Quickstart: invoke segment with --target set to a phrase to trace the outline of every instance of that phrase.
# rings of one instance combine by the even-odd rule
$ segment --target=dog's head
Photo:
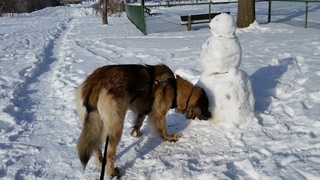
[[[196,87],[194,87],[187,106],[185,113],[186,118],[191,119],[197,118],[201,120],[207,120],[212,117],[212,115],[210,111],[208,110],[209,106],[209,103],[208,98],[205,92],[202,88]]]
[[[197,118],[203,120],[207,120],[212,117],[211,113],[208,109],[209,107],[209,103],[208,98],[205,92],[202,88],[195,86],[194,86],[188,81],[184,79],[179,76],[176,77],[177,87],[177,100],[176,98],[177,104],[176,111],[180,113],[184,113],[187,119],[193,119]]]

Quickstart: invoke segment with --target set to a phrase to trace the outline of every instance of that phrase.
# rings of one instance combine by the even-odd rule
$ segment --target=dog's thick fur
[[[131,134],[138,138],[141,134],[140,129],[146,116],[148,116],[148,121],[152,126],[165,140],[176,141],[179,139],[179,135],[168,135],[166,128],[166,114],[170,108],[176,108],[176,112],[185,113],[187,119],[193,119],[196,117],[199,119],[207,119],[211,117],[211,113],[208,110],[209,103],[204,90],[198,87],[194,87],[191,83],[178,76],[175,80],[173,72],[165,65],[162,64],[154,66],[146,65],[111,65],[102,67],[95,70],[78,88],[76,92],[76,100],[79,119],[83,126],[77,145],[78,154],[84,168],[85,168],[92,154],[94,154],[97,164],[101,166],[102,158],[101,148],[107,136],[109,136],[109,141],[107,153],[107,157],[106,174],[111,178],[115,176],[119,177],[120,173],[119,169],[114,167],[115,156],[117,146],[121,138],[125,116],[129,108],[135,115],[135,119],[133,123],[133,129]]]

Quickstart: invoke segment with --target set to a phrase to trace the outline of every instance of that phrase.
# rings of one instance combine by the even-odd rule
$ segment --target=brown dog
[[[198,87],[194,87],[191,83],[178,76],[175,80],[173,72],[165,65],[161,64],[156,66],[146,65],[111,65],[102,67],[95,70],[78,88],[76,94],[76,99],[78,116],[83,126],[77,145],[78,154],[84,168],[85,168],[93,152],[97,164],[101,166],[102,160],[102,156],[101,147],[107,136],[109,136],[109,140],[107,156],[106,174],[111,178],[115,176],[120,177],[120,170],[114,167],[115,156],[117,146],[121,138],[125,116],[129,108],[135,115],[134,126],[131,134],[138,138],[141,134],[140,129],[146,116],[148,116],[148,120],[152,126],[165,140],[176,141],[179,139],[179,135],[168,135],[166,128],[166,115],[170,108],[176,108],[177,112],[185,113],[187,119],[193,119],[196,117],[199,119],[207,119],[211,117],[211,113],[208,110],[209,103],[204,90]]]

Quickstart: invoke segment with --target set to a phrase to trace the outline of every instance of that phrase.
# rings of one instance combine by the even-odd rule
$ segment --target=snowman
[[[200,59],[203,72],[197,84],[205,90],[209,99],[209,109],[213,115],[211,122],[232,130],[243,127],[250,123],[255,118],[254,113],[254,106],[255,100],[253,94],[251,83],[247,74],[245,71],[238,69],[241,62],[241,54],[242,52],[240,44],[236,35],[235,34],[237,28],[231,16],[225,13],[223,13],[213,18],[209,25],[211,29],[212,36],[203,44]]]

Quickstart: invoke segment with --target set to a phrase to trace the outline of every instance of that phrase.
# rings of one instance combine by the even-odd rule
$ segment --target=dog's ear
[[[186,109],[188,98],[191,92],[192,86],[192,84],[191,84],[182,78],[178,75],[176,75],[176,91],[177,95],[176,100],[176,112],[181,113],[186,110]]]
[[[194,87],[191,95],[189,101],[186,113],[186,117],[189,119],[193,119],[196,117],[199,119],[207,119],[211,117],[211,113],[208,110],[208,100],[204,90],[203,89],[198,87]]]
[[[179,80],[177,79],[181,80],[182,78],[178,75],[176,75],[176,79]]]

